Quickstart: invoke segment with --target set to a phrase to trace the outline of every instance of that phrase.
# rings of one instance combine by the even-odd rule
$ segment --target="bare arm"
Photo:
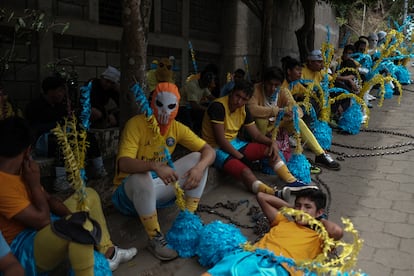
[[[50,222],[50,211],[46,193],[41,185],[40,180],[40,172],[38,164],[34,161],[29,158],[25,159],[23,164],[22,175],[24,180],[27,185],[31,195],[31,204],[27,207],[14,216],[13,218],[22,223],[22,224],[35,229],[40,229],[49,224]]]
[[[1,258],[0,261],[0,272],[4,272],[3,273],[4,276],[21,276],[25,275],[22,267],[16,258],[12,253],[8,253],[8,254]]]
[[[256,195],[256,198],[263,212],[268,219],[270,223],[272,223],[276,217],[279,209],[283,207],[289,207],[293,208],[293,206],[289,205],[289,203],[273,195],[268,194],[260,192]]]
[[[224,125],[222,124],[212,123],[213,135],[214,133],[215,140],[217,144],[221,149],[222,150],[228,153],[237,159],[240,159],[244,156],[240,152],[235,149],[225,137],[224,129]]]
[[[269,148],[268,156],[274,161],[278,159],[280,157],[278,156],[279,150],[276,141],[274,141],[270,138],[264,135],[260,132],[255,124],[244,127],[248,130],[247,131],[254,141],[263,144],[267,145]]]
[[[51,212],[56,215],[62,217],[69,215],[71,212],[67,207],[67,206],[63,204],[63,203],[60,199],[45,192],[49,206]]]
[[[329,237],[333,238],[334,240],[338,240],[342,238],[343,236],[343,231],[342,227],[341,227],[335,223],[325,219],[320,219],[321,223],[323,224],[329,235]]]
[[[205,169],[213,163],[215,158],[215,152],[211,146],[206,143],[202,148],[200,151],[201,155],[199,162],[187,172],[185,174],[183,177],[186,177],[187,179],[183,186],[184,189],[189,190],[196,188],[199,184],[205,170]]]

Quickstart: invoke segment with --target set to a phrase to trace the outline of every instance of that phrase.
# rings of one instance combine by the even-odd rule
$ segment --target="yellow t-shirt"
[[[165,160],[164,155],[164,148],[166,145],[171,155],[174,152],[176,145],[179,144],[185,147],[191,151],[199,151],[207,143],[199,137],[186,126],[174,120],[167,132],[162,138],[163,144],[159,144],[159,140],[155,139],[153,131],[148,126],[145,115],[141,114],[133,117],[127,122],[122,133],[119,145],[117,160],[122,157],[128,157],[148,161],[161,161]],[[129,175],[128,174],[117,170],[114,180],[114,185],[120,185],[123,179]]]
[[[8,174],[0,171],[0,229],[6,241],[10,244],[15,237],[22,231],[27,228],[24,225],[14,220],[13,217],[28,207],[31,203],[30,199],[29,194],[23,181],[21,176]]]
[[[260,248],[264,248],[270,250],[275,254],[294,259],[295,261],[308,260],[314,259],[319,254],[322,252],[321,245],[322,247],[322,241],[317,232],[305,226],[299,225],[293,221],[289,221],[283,214],[278,213],[275,219],[271,225],[271,230],[262,237],[255,245]],[[288,269],[291,273],[295,271]],[[292,275],[296,275],[294,272]],[[299,275],[303,275],[300,272]]]
[[[319,85],[324,78],[324,76],[327,72],[323,70],[319,71],[313,71],[306,66],[308,65],[306,65],[302,68],[302,72],[301,79],[308,80],[312,80]],[[328,75],[328,80],[330,81],[332,80],[332,76]]]
[[[242,126],[246,126],[251,125],[255,123],[250,114],[247,110],[245,106],[237,109],[233,112],[230,112],[229,107],[229,97],[228,95],[217,99],[210,105],[208,109],[205,113],[203,118],[202,129],[202,136],[204,140],[214,148],[218,147],[213,132],[212,123],[223,124],[224,126],[224,135],[226,140],[230,141],[236,138]]]

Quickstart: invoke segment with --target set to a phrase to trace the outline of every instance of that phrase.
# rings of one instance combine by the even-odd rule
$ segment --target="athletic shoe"
[[[315,163],[328,169],[337,171],[340,170],[340,164],[333,159],[328,153],[323,153],[315,157]]]
[[[311,165],[310,170],[311,174],[319,174],[321,173],[321,169],[318,167],[312,164]]]
[[[178,257],[178,255],[176,251],[169,247],[169,246],[163,234],[159,232],[158,232],[156,236],[150,240],[148,246],[148,250],[157,258],[165,261],[174,259]]]
[[[316,186],[312,185],[306,185],[306,184],[302,186],[296,186],[296,184],[292,185],[293,184],[290,184],[286,186],[281,190],[276,191],[275,196],[276,196],[288,202],[292,194],[298,193],[300,191],[307,189],[320,189]],[[298,181],[296,182],[300,182],[302,181]]]
[[[108,260],[111,271],[115,271],[119,266],[120,263],[122,263],[130,261],[137,253],[137,249],[134,247],[127,249],[122,249],[116,246],[114,248],[114,254],[112,258],[110,259],[106,259]]]

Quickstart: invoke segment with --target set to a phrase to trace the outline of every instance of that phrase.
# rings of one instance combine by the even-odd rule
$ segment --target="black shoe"
[[[325,153],[324,153],[315,157],[315,163],[328,169],[337,171],[340,170],[340,164],[333,159],[329,154]]]

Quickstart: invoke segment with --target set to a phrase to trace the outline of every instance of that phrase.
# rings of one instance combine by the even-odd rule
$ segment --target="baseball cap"
[[[116,67],[108,66],[105,71],[101,74],[101,78],[102,76],[103,78],[111,81],[115,83],[119,83],[120,77],[120,71],[115,68]]]
[[[309,52],[308,58],[309,60],[314,61],[321,61],[323,60],[322,53],[320,50],[313,50],[310,54]]]

